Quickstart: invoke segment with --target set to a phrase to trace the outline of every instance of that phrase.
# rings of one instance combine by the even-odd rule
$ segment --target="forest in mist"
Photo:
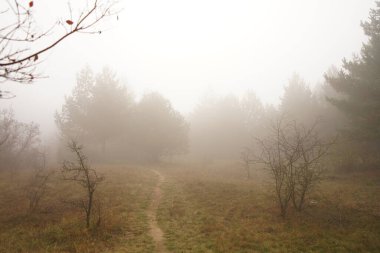
[[[364,36],[360,40],[361,46],[350,55],[343,55],[339,64],[329,61],[329,50],[309,53],[314,65],[323,61],[324,72],[311,83],[302,63],[298,65],[303,72],[289,71],[282,83],[274,84],[267,80],[278,81],[288,67],[285,62],[294,67],[292,58],[302,59],[304,52],[300,48],[315,38],[305,31],[305,39],[290,44],[291,54],[284,58],[274,41],[283,41],[285,52],[288,40],[300,38],[294,35],[303,30],[302,21],[287,16],[283,23],[296,25],[299,29],[278,32],[278,38],[268,34],[276,30],[268,18],[270,14],[259,16],[268,23],[258,26],[244,8],[279,11],[273,6],[280,2],[250,4],[240,2],[233,7],[225,3],[207,6],[218,7],[219,14],[207,13],[207,17],[220,18],[220,12],[237,19],[229,25],[240,31],[244,30],[236,17],[240,13],[261,36],[244,35],[240,45],[253,38],[255,51],[239,51],[238,35],[226,43],[226,49],[207,54],[194,44],[197,57],[185,58],[190,51],[173,50],[166,58],[179,60],[177,65],[161,59],[150,46],[165,45],[160,39],[137,42],[148,47],[136,65],[143,63],[147,72],[126,69],[130,61],[125,59],[120,68],[119,55],[131,56],[121,50],[113,54],[115,60],[106,62],[102,50],[119,50],[120,42],[134,41],[126,33],[107,42],[94,36],[111,36],[108,30],[124,16],[123,2],[92,0],[67,4],[68,13],[55,20],[49,29],[46,24],[63,6],[49,5],[43,1],[7,1],[0,3],[0,145],[0,252],[380,252],[380,2],[375,2],[366,11],[367,18],[357,21]],[[315,15],[326,3],[306,3],[285,1],[288,12],[316,24],[322,20]],[[254,52],[260,60],[251,66],[244,60],[225,66],[233,54],[245,55]],[[203,22],[209,26],[209,18],[186,24],[189,32],[199,29],[199,36],[205,36],[201,29]],[[147,84],[156,78],[158,83],[166,78],[171,81],[161,89]],[[78,43],[78,49],[66,50],[60,46],[71,39]],[[178,19],[185,6],[170,3]],[[167,38],[187,49],[190,45],[166,34]],[[215,26],[215,38],[220,39],[217,29],[232,31],[222,21],[222,26]],[[215,85],[203,86],[216,69]],[[333,49],[340,52],[332,38],[315,42],[331,43]],[[314,9],[310,20],[299,10]],[[353,1],[345,7],[354,13],[358,3]],[[44,71],[55,68],[58,74],[46,77]],[[137,80],[151,88],[136,90]],[[125,6],[140,9],[139,5],[126,0]],[[78,67],[82,59],[100,58]],[[263,71],[268,78],[251,79],[259,73]],[[196,75],[202,81],[189,89]],[[241,69],[250,69],[249,74],[239,75]],[[341,39],[342,48],[353,45]],[[62,82],[67,83],[64,93],[59,88]],[[268,62],[262,61],[264,47]],[[52,52],[61,51],[57,61]],[[124,71],[133,73],[126,80]],[[205,63],[211,68],[197,69]],[[46,81],[54,92],[42,85]],[[319,14],[329,17],[330,10]],[[144,26],[135,22],[144,34]],[[227,44],[237,47],[230,52]],[[98,41],[93,44],[86,43],[88,39]],[[85,47],[90,51],[91,57],[86,56]],[[279,59],[270,63],[274,54]],[[347,24],[344,31],[354,28]],[[188,65],[180,61],[183,56]]]

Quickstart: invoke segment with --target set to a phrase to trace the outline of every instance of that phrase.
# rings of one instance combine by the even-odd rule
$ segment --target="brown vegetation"
[[[165,234],[168,248],[173,252],[299,252],[376,252],[380,250],[380,218],[379,197],[377,193],[380,189],[378,182],[380,177],[379,173],[369,173],[341,174],[329,173],[318,189],[311,195],[309,200],[305,203],[304,212],[295,212],[290,210],[286,219],[282,219],[278,214],[278,210],[273,201],[275,197],[274,193],[269,193],[272,188],[265,171],[254,169],[251,180],[246,180],[245,173],[236,163],[225,163],[207,166],[175,167],[161,169],[166,176],[167,181],[163,186],[163,202],[159,209],[159,222]]]
[[[30,171],[25,171],[15,174],[11,181],[8,172],[0,172],[0,252],[111,252],[152,252],[153,242],[148,233],[149,229],[146,211],[149,205],[152,190],[156,183],[156,177],[150,170],[138,167],[112,166],[99,166],[99,172],[105,175],[107,179],[98,188],[98,198],[102,203],[102,222],[96,230],[86,230],[86,224],[82,222],[85,217],[80,209],[70,204],[71,200],[82,197],[82,190],[80,186],[62,180],[61,174],[57,173],[50,177],[47,190],[40,200],[38,207],[33,213],[28,212],[29,202],[24,190],[30,183]],[[96,216],[98,210],[94,210]]]

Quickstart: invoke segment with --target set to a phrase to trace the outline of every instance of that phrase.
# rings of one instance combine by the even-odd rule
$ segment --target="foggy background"
[[[0,252],[306,252],[380,252],[380,82],[380,0],[314,0],[224,1],[218,0],[171,1],[122,0],[114,6],[114,0],[51,1],[47,0],[1,0],[0,5],[0,155]]]
[[[1,100],[1,108],[13,107],[17,119],[26,122],[34,121],[40,125],[43,138],[50,137],[55,134],[54,112],[62,106],[65,95],[69,95],[76,82],[76,73],[88,64],[96,73],[105,66],[109,66],[123,83],[139,98],[146,92],[158,91],[172,102],[174,108],[185,114],[190,113],[205,95],[212,94],[223,96],[231,93],[240,96],[247,90],[254,90],[263,102],[277,104],[283,91],[283,87],[295,71],[312,87],[323,80],[323,75],[331,65],[341,67],[341,60],[359,51],[365,38],[360,25],[360,20],[366,20],[369,9],[374,6],[373,0],[325,0],[303,1],[299,0],[285,1],[276,0],[264,1],[130,1],[123,0],[119,5],[122,10],[117,19],[104,24],[102,34],[72,36],[46,55],[46,60],[39,66],[39,71],[49,77],[28,85],[9,83],[2,84],[2,89],[11,91],[18,96],[12,100]],[[64,17],[66,3],[59,3],[42,0],[37,2],[36,17],[49,25],[59,16]]]

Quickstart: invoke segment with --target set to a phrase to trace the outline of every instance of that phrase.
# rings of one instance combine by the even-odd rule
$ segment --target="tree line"
[[[56,115],[56,121],[62,140],[76,139],[90,147],[91,152],[101,157],[111,159],[131,159],[157,161],[161,157],[185,153],[188,149],[193,156],[205,160],[238,158],[243,148],[250,146],[254,137],[263,135],[268,130],[268,122],[282,114],[304,125],[312,124],[318,120],[318,131],[325,137],[339,135],[339,140],[333,149],[335,153],[335,167],[350,168],[364,167],[369,168],[377,167],[379,160],[379,132],[380,110],[379,87],[380,27],[379,23],[380,3],[376,8],[370,11],[369,20],[362,23],[363,30],[368,37],[368,42],[364,43],[360,54],[350,60],[344,59],[342,69],[332,68],[325,73],[325,82],[312,90],[301,77],[295,75],[289,79],[279,105],[264,105],[251,90],[239,98],[232,95],[219,98],[205,98],[196,107],[186,121],[184,116],[174,109],[168,100],[158,93],[147,93],[140,100],[136,100],[132,93],[125,87],[121,85],[112,71],[105,69],[100,74],[94,74],[89,68],[85,68],[78,73],[76,85],[70,96],[66,97],[65,103]],[[7,127],[3,120],[3,139],[8,138]]]
[[[89,148],[90,152],[103,160],[136,161],[156,161],[165,156],[186,153],[188,141],[187,133],[189,128],[188,124],[182,115],[176,111],[168,100],[158,93],[153,92],[144,94],[141,99],[137,101],[130,91],[118,81],[115,74],[109,68],[104,68],[101,73],[96,74],[88,66],[77,74],[77,83],[70,96],[67,96],[61,110],[56,113],[56,123],[59,130],[62,143],[75,139]]]
[[[361,23],[369,42],[364,43],[360,54],[350,60],[344,59],[342,69],[330,68],[325,75],[325,83],[317,85],[312,89],[298,74],[292,75],[284,89],[279,105],[264,105],[252,90],[247,92],[242,96],[206,97],[201,101],[187,119],[172,107],[169,101],[158,93],[146,93],[138,101],[129,90],[117,80],[115,73],[106,68],[96,75],[88,66],[78,73],[76,86],[56,115],[55,119],[61,139],[61,148],[74,141],[83,144],[91,157],[97,162],[143,162],[158,162],[161,158],[190,152],[190,157],[208,164],[216,160],[242,160],[249,178],[251,164],[260,165],[270,173],[281,214],[284,218],[290,204],[298,211],[302,211],[307,197],[320,181],[324,171],[331,169],[345,170],[366,169],[378,169],[380,162],[380,88],[380,1],[376,8],[370,11],[369,21]],[[11,110],[1,110],[0,115],[0,169],[22,167],[40,163],[39,130],[37,125],[17,122]],[[87,204],[86,212],[90,213],[91,204]],[[90,199],[94,189],[88,188]],[[73,171],[66,165],[66,171]]]

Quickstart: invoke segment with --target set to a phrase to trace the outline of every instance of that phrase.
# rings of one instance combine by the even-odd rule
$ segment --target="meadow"
[[[308,204],[303,212],[291,211],[285,219],[280,217],[274,196],[271,192],[270,180],[262,170],[253,171],[251,179],[247,179],[244,170],[239,169],[239,164],[230,164],[180,168],[174,167],[163,170],[166,175],[167,180],[163,187],[164,199],[159,210],[159,223],[165,232],[168,248],[173,252],[380,252],[380,195],[380,174],[376,172],[346,173],[329,173],[310,197]]]
[[[96,194],[97,207],[90,229],[86,229],[82,210],[76,206],[72,205],[70,201],[83,195],[83,189],[72,182],[63,181],[57,171],[52,177],[37,209],[32,212],[28,211],[28,202],[26,196],[31,173],[18,173],[2,172],[0,183],[1,198],[0,215],[0,252],[156,252],[155,243],[149,232],[149,220],[147,214],[158,179],[152,169],[158,171],[164,179],[161,185],[161,198],[157,212],[158,224],[163,231],[164,243],[169,252],[347,252],[380,252],[380,173],[372,172],[328,173],[317,189],[312,193],[303,212],[291,210],[285,219],[280,216],[271,188],[270,179],[264,170],[251,170],[251,178],[248,179],[245,172],[238,163],[224,162],[207,165],[183,165],[163,164],[149,167],[104,165],[98,167],[98,171],[107,179],[99,185]]]
[[[26,172],[9,174],[9,172],[1,172],[0,177],[0,252],[138,252],[153,252],[153,243],[147,232],[149,228],[146,214],[146,210],[150,202],[150,196],[156,179],[154,174],[149,169],[120,166],[100,166],[98,171],[105,176],[105,180],[100,184],[95,194],[97,206],[94,214],[92,227],[86,230],[83,210],[72,204],[72,200],[84,196],[84,189],[72,182],[63,181],[58,171],[53,176],[48,184],[48,188],[37,209],[31,214],[28,210],[28,201],[26,195],[31,174]]]

